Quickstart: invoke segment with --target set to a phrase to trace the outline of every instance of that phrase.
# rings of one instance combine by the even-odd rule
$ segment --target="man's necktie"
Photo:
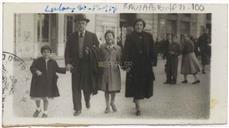
[[[48,69],[48,60],[45,60],[46,68],[47,71]]]
[[[83,37],[83,33],[81,31],[80,33],[80,37]]]

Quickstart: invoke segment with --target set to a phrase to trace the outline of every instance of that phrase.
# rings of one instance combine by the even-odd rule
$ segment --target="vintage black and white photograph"
[[[5,84],[5,88],[3,88],[3,100],[8,100],[7,96],[12,96],[12,115],[18,118],[37,119],[45,120],[58,118],[63,119],[69,118],[74,119],[138,119],[209,120],[211,117],[211,109],[214,108],[219,100],[211,98],[211,86],[217,86],[211,84],[212,77],[212,49],[213,39],[212,35],[213,31],[213,13],[136,13],[114,13],[110,14],[102,13],[14,13],[12,18],[13,26],[13,46],[12,51],[5,51],[4,47],[7,47],[7,42],[3,42],[3,84]],[[13,65],[12,69],[6,65]],[[3,104],[3,109],[8,107]]]
[[[15,87],[14,104],[14,111],[16,116],[33,117],[70,117],[74,116],[93,117],[107,117],[134,118],[138,116],[145,118],[208,118],[209,114],[209,92],[211,49],[211,14],[132,14],[125,13],[121,14],[15,14],[15,35],[16,55],[24,59],[27,67],[26,75],[29,80],[23,85],[18,85]]]

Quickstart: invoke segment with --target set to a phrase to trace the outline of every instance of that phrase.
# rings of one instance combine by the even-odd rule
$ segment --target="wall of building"
[[[35,39],[35,27],[34,29],[35,23],[35,18],[33,14],[19,14],[15,16],[16,20],[15,19],[16,25],[16,31],[15,35],[16,39],[15,45],[16,51],[17,56],[22,57],[28,58],[36,55],[38,51],[37,52],[36,45],[37,43]]]
[[[196,36],[199,37],[201,33],[201,29],[202,27],[206,27],[206,22],[207,22],[206,18],[206,14],[198,14],[197,17],[197,22],[198,20],[197,25],[197,29]]]
[[[146,24],[146,31],[150,32],[153,36],[155,40],[157,38],[161,39],[161,33],[166,33],[167,31],[171,31],[175,29],[177,35],[181,34],[183,30],[182,30],[184,26],[183,22],[187,22],[190,26],[190,30],[188,30],[188,33],[195,37],[199,37],[201,29],[201,27],[206,26],[206,14],[192,14],[190,19],[181,15],[177,15],[174,19],[173,16],[169,18],[166,14],[136,14],[136,18],[141,18],[145,20]],[[24,58],[34,58],[40,55],[40,47],[45,44],[50,44],[50,42],[37,42],[37,14],[16,14],[15,17],[15,51],[18,56]],[[100,43],[104,43],[104,33],[108,30],[114,30],[116,37],[116,42],[118,36],[120,36],[120,14],[86,14],[87,18],[91,20],[88,24],[87,29],[92,32],[95,32],[100,42]],[[57,14],[56,17],[55,28],[57,32],[52,38],[56,38],[56,48],[57,46],[56,52],[56,56],[61,57],[61,59],[64,55],[64,51],[66,42],[66,14]],[[173,20],[176,24],[174,29],[173,27]]]
[[[57,47],[57,56],[64,56],[64,52],[66,41],[65,37],[66,37],[65,29],[66,30],[65,26],[66,28],[65,23],[65,19],[64,14],[59,14],[57,20],[58,18],[58,39],[57,44],[58,42]]]

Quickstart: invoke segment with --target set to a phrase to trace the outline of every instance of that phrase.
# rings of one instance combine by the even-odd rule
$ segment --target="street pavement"
[[[87,117],[94,118],[107,118],[111,117],[120,118],[129,118],[164,119],[204,119],[209,117],[209,111],[210,79],[210,66],[207,67],[207,74],[198,73],[198,76],[201,82],[199,84],[193,85],[190,83],[194,81],[192,75],[188,76],[189,84],[182,84],[181,81],[183,81],[183,77],[180,73],[180,63],[179,61],[177,85],[162,84],[165,82],[165,75],[164,68],[165,60],[159,59],[157,66],[158,67],[154,67],[154,71],[156,78],[154,82],[154,94],[152,98],[146,99],[142,101],[142,114],[139,118],[135,116],[135,107],[133,103],[133,98],[125,98],[125,72],[121,70],[121,80],[122,78],[121,92],[116,94],[116,105],[119,111],[106,114],[104,113],[105,107],[105,102],[104,93],[99,90],[98,94],[91,97],[91,109],[86,109],[83,98],[82,96],[82,106],[83,104],[82,114],[78,117],[87,118]],[[74,118],[73,115],[72,90],[71,89],[71,75],[69,72],[66,74],[58,74],[59,77],[58,82],[58,86],[60,94],[60,97],[52,99],[50,99],[48,111],[49,117]],[[29,94],[30,85],[30,81],[21,85],[15,86],[14,101],[13,107],[15,115],[21,117],[31,117],[35,109],[35,105],[34,101],[30,99]],[[58,60],[59,66],[64,66],[64,60]],[[27,75],[31,77],[31,74],[28,69]],[[27,61],[28,68],[31,63]]]

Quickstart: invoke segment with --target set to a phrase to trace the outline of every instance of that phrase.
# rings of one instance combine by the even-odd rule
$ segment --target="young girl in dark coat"
[[[40,57],[34,60],[30,68],[30,69],[32,73],[32,77],[30,93],[31,98],[35,100],[36,106],[37,107],[33,115],[33,117],[38,117],[41,111],[40,104],[42,99],[43,103],[44,111],[42,115],[43,118],[48,117],[47,108],[48,110],[48,98],[52,98],[57,97],[59,96],[59,92],[57,86],[57,81],[58,75],[57,77],[56,72],[65,74],[66,70],[65,68],[60,68],[55,60],[51,59],[50,56],[52,50],[51,49],[49,46],[43,46],[41,49],[41,51],[42,57]]]

